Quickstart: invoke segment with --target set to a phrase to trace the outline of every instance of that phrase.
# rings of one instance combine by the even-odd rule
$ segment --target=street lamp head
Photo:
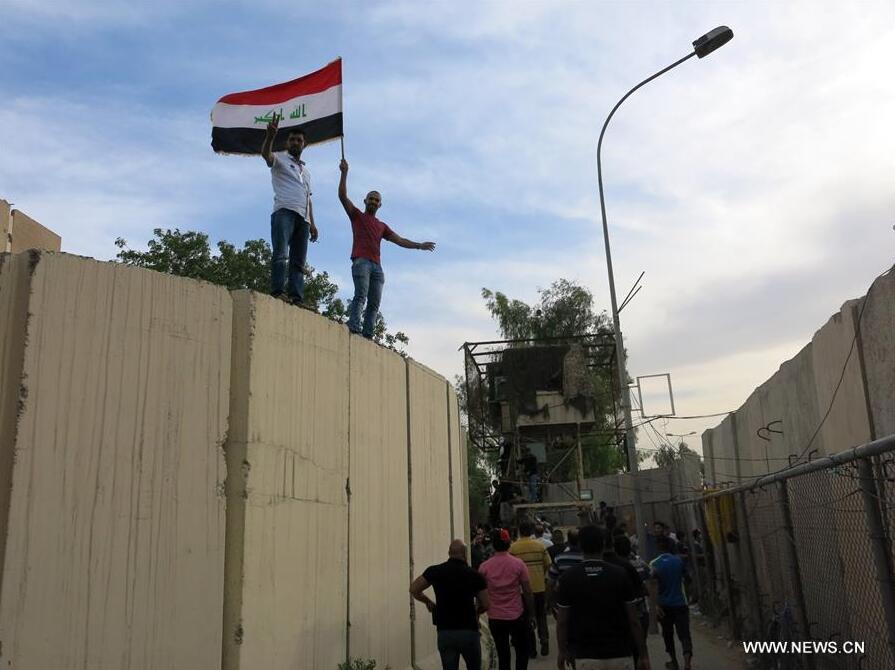
[[[728,26],[719,26],[694,41],[693,45],[696,55],[701,59],[730,41],[733,37],[733,32]]]

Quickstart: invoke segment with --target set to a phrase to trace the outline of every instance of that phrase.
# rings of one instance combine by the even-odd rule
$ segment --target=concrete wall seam
[[[450,383],[445,379],[445,408],[447,419],[447,436],[448,458],[449,503],[450,517],[450,533],[452,540],[455,536],[454,501],[454,489],[453,460],[451,434],[450,409]]]
[[[405,377],[407,432],[407,463],[408,509],[408,538],[409,564],[408,583],[415,579],[414,546],[413,530],[414,526],[413,515],[413,488],[412,431],[411,405],[410,398],[410,368],[409,361],[405,360]],[[411,657],[411,667],[417,670],[416,633],[416,606],[412,596],[408,594],[410,609],[410,620],[411,624],[410,635]]]

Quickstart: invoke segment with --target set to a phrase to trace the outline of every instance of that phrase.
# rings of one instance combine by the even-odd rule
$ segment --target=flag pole
[[[341,153],[341,157],[343,161],[345,159],[344,146],[344,135],[340,135]]]

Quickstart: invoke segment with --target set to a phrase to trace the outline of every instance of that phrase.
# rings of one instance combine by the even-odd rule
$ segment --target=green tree
[[[265,239],[247,240],[241,249],[223,239],[217,243],[217,254],[212,253],[208,235],[201,232],[155,228],[145,251],[128,248],[127,242],[120,237],[114,242],[119,249],[116,257],[119,262],[179,276],[207,281],[224,286],[231,290],[246,289],[266,293],[270,286],[271,247]],[[305,286],[305,303],[325,316],[341,323],[347,321],[347,303],[338,297],[339,287],[331,279],[327,272],[317,272],[308,265]],[[375,325],[374,340],[402,354],[410,339],[402,332],[389,333],[384,318],[379,314]]]
[[[469,503],[469,512],[472,524],[487,523],[489,518],[489,499],[491,491],[491,482],[497,470],[497,453],[493,451],[480,451],[471,440],[467,430],[467,472]],[[454,379],[454,385],[457,395],[462,419],[468,428],[469,421],[468,403],[464,379],[458,375]]]
[[[547,288],[538,290],[538,301],[533,305],[483,287],[482,296],[489,311],[497,323],[500,335],[506,339],[568,338],[588,334],[594,334],[613,337],[612,321],[605,311],[596,313],[592,294],[585,287],[566,279],[558,279]],[[598,365],[587,374],[593,395],[597,420],[592,433],[581,438],[585,475],[591,477],[618,472],[625,467],[625,457],[615,441],[615,422],[612,387],[611,353],[607,351],[603,358],[597,360]],[[577,462],[575,456],[563,450],[551,450],[548,456],[548,472],[558,465],[551,477],[551,481],[569,481],[577,476]]]
[[[682,441],[676,446],[666,443],[659,446],[654,455],[654,460],[659,468],[669,467],[686,456],[692,456],[699,458],[698,454],[688,446],[685,442]]]
[[[498,324],[500,335],[506,339],[530,339],[571,337],[586,334],[613,334],[611,318],[604,312],[595,313],[592,293],[575,282],[560,278],[545,289],[538,289],[538,301],[533,307],[520,300],[509,298],[501,292],[483,288],[482,296],[489,311]]]

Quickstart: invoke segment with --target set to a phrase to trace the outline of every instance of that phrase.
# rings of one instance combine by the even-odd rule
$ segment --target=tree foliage
[[[506,339],[569,338],[586,334],[613,335],[612,321],[605,311],[595,312],[593,297],[590,291],[575,282],[560,278],[547,288],[538,290],[538,301],[533,305],[487,288],[482,288],[482,296],[489,311],[497,324],[500,335]],[[626,467],[625,457],[615,441],[615,421],[612,388],[613,378],[609,364],[612,360],[608,357],[599,361],[605,365],[588,372],[588,378],[592,388],[597,419],[593,433],[582,437],[582,449],[585,473],[588,478],[618,472]],[[547,465],[549,471],[558,466],[551,477],[551,481],[567,481],[577,477],[577,461],[574,455],[560,450],[550,450]]]
[[[671,467],[676,462],[687,456],[691,456],[699,458],[698,454],[688,446],[685,442],[681,441],[676,447],[670,444],[664,444],[660,445],[654,455],[654,460],[659,468]]]
[[[491,491],[491,482],[497,472],[497,454],[493,451],[483,452],[478,449],[470,438],[467,430],[467,473],[469,504],[469,513],[473,524],[480,522],[486,523],[488,519],[489,505],[489,498]],[[454,379],[454,387],[457,394],[461,417],[465,420],[467,428],[469,419],[467,394],[464,379],[458,375]]]
[[[247,240],[241,249],[223,239],[216,243],[217,253],[212,253],[207,233],[156,228],[144,251],[129,248],[127,242],[120,237],[114,242],[119,249],[116,258],[121,263],[184,277],[202,280],[224,286],[231,290],[248,289],[264,293],[270,290],[272,249],[266,239]],[[338,297],[339,286],[333,282],[327,272],[316,272],[313,267],[307,266],[304,299],[305,304],[329,318],[343,324],[347,319],[349,302]],[[374,340],[401,354],[409,339],[403,332],[389,333],[383,317],[379,313],[374,330]]]
[[[545,289],[538,289],[538,303],[532,306],[518,299],[511,299],[501,292],[483,288],[482,296],[489,311],[498,324],[500,335],[506,339],[531,339],[571,337],[586,334],[613,334],[611,320],[605,311],[595,313],[592,293],[575,282],[560,278]]]

